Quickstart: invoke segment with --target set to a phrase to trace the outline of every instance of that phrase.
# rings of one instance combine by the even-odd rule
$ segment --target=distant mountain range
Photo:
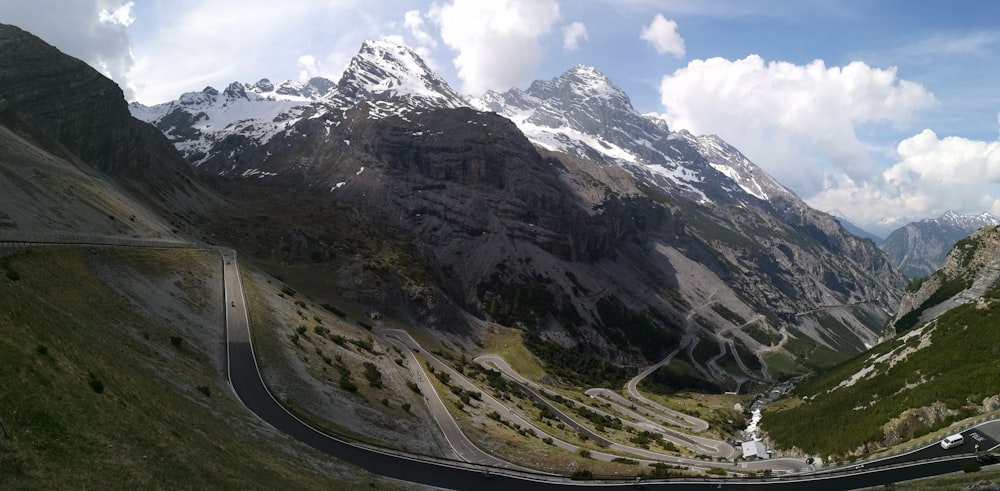
[[[672,351],[683,338],[702,339],[707,346],[686,355],[703,377],[728,388],[734,379],[767,379],[768,332],[783,331],[798,341],[787,355],[809,364],[821,358],[803,356],[820,347],[837,360],[872,345],[902,292],[903,280],[881,250],[847,232],[833,217],[813,209],[720,138],[672,131],[663,121],[637,113],[625,93],[593,67],[578,66],[551,80],[537,81],[528,87],[466,99],[453,90],[410,49],[385,41],[366,41],[337,83],[316,78],[306,83],[234,83],[221,92],[212,87],[157,106],[130,105],[133,115],[156,126],[194,166],[224,178],[233,189],[255,189],[241,206],[245,214],[260,216],[266,225],[249,233],[218,216],[206,219],[217,239],[240,244],[248,252],[286,265],[325,263],[353,286],[340,286],[353,300],[399,317],[419,319],[436,329],[469,332],[469,317],[540,331],[544,342],[625,364],[646,363]],[[727,359],[747,368],[733,374],[718,367]],[[734,344],[717,344],[722,335],[734,337]],[[343,230],[367,232],[344,236]]]
[[[948,253],[956,243],[983,227],[1000,223],[997,218],[987,213],[976,215],[964,215],[949,211],[937,218],[912,222],[890,233],[880,245],[886,252],[897,267],[907,278],[916,278],[928,276],[942,266]]]

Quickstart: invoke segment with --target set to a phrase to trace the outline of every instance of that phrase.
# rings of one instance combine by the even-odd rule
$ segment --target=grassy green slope
[[[958,419],[977,414],[984,398],[1000,394],[1000,374],[996,362],[1000,348],[1000,292],[995,290],[988,294],[988,302],[979,305],[969,304],[953,309],[925,328],[930,332],[931,346],[913,352],[890,368],[887,362],[875,365],[877,374],[869,378],[864,377],[852,386],[830,391],[878,356],[905,343],[913,349],[919,344],[919,337],[912,337],[907,341],[897,338],[843,364],[797,388],[792,399],[778,403],[765,412],[762,424],[777,446],[788,448],[794,446],[814,454],[827,455],[851,452],[871,441],[877,448],[883,444],[885,425],[908,409],[926,407],[936,403],[945,403],[951,415],[928,426],[912,421],[905,437],[919,436]],[[803,403],[802,396],[811,398]]]
[[[0,249],[0,395],[0,489],[229,488],[274,488],[280,485],[298,489],[390,487],[394,485],[308,449],[267,428],[241,406],[225,381],[221,291],[221,268],[218,254],[210,251],[144,251],[117,249],[78,249],[50,247],[17,252]]]

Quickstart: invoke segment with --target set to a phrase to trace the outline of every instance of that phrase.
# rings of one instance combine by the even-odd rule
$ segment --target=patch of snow
[[[713,163],[709,165],[726,176],[741,187],[746,192],[762,200],[768,200],[768,196],[752,177],[749,182],[743,180],[737,170],[727,165]]]
[[[869,357],[864,366],[845,380],[841,381],[838,385],[829,390],[829,392],[842,388],[851,387],[861,380],[879,374],[875,371],[877,365],[888,362],[887,370],[906,359],[909,355],[927,347],[931,346],[931,336],[932,330],[927,330],[928,324],[908,332],[897,340],[898,346],[881,355]],[[920,343],[915,347],[908,346],[907,340],[920,336]]]
[[[276,176],[277,173],[264,171],[254,168],[252,169],[248,169],[241,173],[241,177],[251,177],[256,176],[259,178],[263,178],[269,176]]]

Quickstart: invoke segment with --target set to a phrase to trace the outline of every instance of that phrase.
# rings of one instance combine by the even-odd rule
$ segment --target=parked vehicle
[[[963,435],[959,434],[954,434],[944,438],[940,444],[943,449],[948,449],[964,444],[964,439]]]
[[[976,456],[976,460],[982,465],[991,465],[1000,462],[1000,458],[993,454],[987,453],[983,453]]]

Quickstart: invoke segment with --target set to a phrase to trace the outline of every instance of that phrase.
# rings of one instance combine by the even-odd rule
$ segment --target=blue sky
[[[335,80],[365,39],[391,37],[417,50],[455,89],[475,96],[485,90],[527,86],[533,79],[554,77],[577,64],[594,65],[628,93],[639,112],[660,114],[673,128],[720,135],[816,208],[842,215],[875,232],[884,233],[910,220],[937,216],[946,211],[1000,213],[1000,122],[1000,2],[981,1],[867,0],[492,0],[387,1],[383,0],[292,0],[285,2],[238,0],[9,0],[0,4],[0,22],[18,25],[101,70],[121,85],[129,99],[152,104],[174,99],[183,92],[265,77],[274,81],[324,76]]]

